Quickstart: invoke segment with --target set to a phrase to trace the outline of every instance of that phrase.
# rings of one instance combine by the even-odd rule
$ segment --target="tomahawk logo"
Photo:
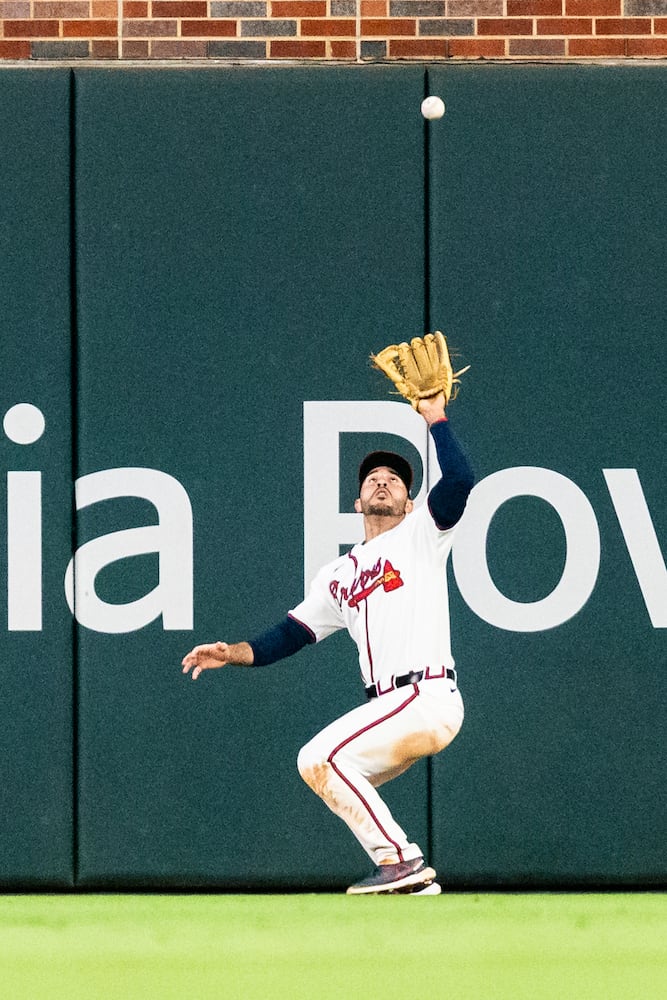
[[[329,583],[329,591],[340,608],[346,602],[350,608],[354,608],[364,601],[376,590],[381,586],[386,593],[395,590],[404,584],[399,571],[395,569],[387,559],[383,562],[380,557],[372,567],[363,570],[355,577],[350,585],[342,585],[336,578]]]
[[[385,592],[391,592],[403,586],[403,580],[401,579],[400,572],[395,569],[387,559],[384,563],[382,575],[376,578],[372,583],[350,597],[349,602],[349,607],[354,608],[364,601],[375,591],[381,586]]]

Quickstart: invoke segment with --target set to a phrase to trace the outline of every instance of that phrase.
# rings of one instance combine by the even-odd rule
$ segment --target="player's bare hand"
[[[446,416],[446,403],[444,393],[440,392],[438,395],[420,400],[417,407],[418,411],[424,418],[429,425],[445,418]]]
[[[219,668],[230,662],[231,658],[229,654],[230,646],[223,641],[195,646],[182,660],[183,674],[192,671],[192,679],[196,680],[204,670]]]

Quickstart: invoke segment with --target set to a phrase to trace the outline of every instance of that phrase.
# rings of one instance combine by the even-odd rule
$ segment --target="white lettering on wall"
[[[9,631],[40,631],[42,627],[42,524],[41,473],[37,471],[9,471],[7,475],[7,618]],[[41,411],[31,403],[18,403],[7,411],[3,420],[3,429],[8,439],[19,445],[29,445],[40,439],[45,429],[45,420]]]
[[[176,479],[158,470],[143,468],[117,468],[90,474],[79,478],[75,485],[76,509],[80,510],[103,500],[124,497],[139,497],[150,501],[158,511],[159,524],[117,531],[88,541],[79,548],[68,565],[65,578],[65,590],[68,604],[80,623],[91,630],[108,633],[125,633],[143,628],[162,615],[164,630],[192,629],[193,625],[193,579],[192,510],[187,492]],[[95,591],[95,577],[105,567],[118,560],[147,553],[159,553],[159,579],[154,589],[140,599],[124,604],[110,604],[101,600]]]
[[[667,571],[650,513],[641,485],[637,471],[633,469],[603,469],[603,473],[652,625],[656,628],[667,628]]]
[[[477,483],[455,538],[452,557],[454,573],[460,592],[472,611],[489,624],[508,631],[531,632],[558,627],[583,609],[596,585],[600,560],[600,541],[597,517],[586,495],[567,477],[548,469],[525,465],[496,472]],[[193,628],[193,535],[191,502],[185,489],[174,477],[153,468],[116,468],[85,475],[75,482],[76,511],[105,500],[134,496],[151,502],[157,511],[158,523],[112,532],[87,541],[75,553],[65,572],[66,600],[80,624],[97,632],[122,633],[138,630],[161,617],[164,630],[188,630]],[[315,401],[304,403],[304,580],[306,589],[320,566],[338,556],[340,546],[354,543],[362,537],[362,515],[339,511],[340,434],[346,433],[388,433],[402,438],[416,448],[425,470],[417,503],[440,476],[433,442],[420,415],[400,401]],[[548,595],[532,602],[513,601],[500,591],[491,576],[487,558],[487,538],[491,522],[502,505],[523,496],[538,498],[550,505],[561,520],[566,542],[565,562],[560,579]],[[7,471],[7,619],[9,632],[42,630],[42,474],[37,471]],[[606,483],[652,627],[667,628],[667,567],[636,469],[603,469]],[[95,585],[97,574],[117,561],[145,554],[158,554],[158,578],[155,587],[141,598],[124,604],[109,604],[99,597]],[[2,425],[7,438],[19,446],[31,445],[45,433],[43,413],[31,403],[19,403],[6,412]]]
[[[7,472],[7,615],[9,631],[42,631],[42,547],[41,474],[35,471],[19,472]]]
[[[468,606],[482,619],[492,625],[510,631],[531,632],[554,628],[573,617],[587,602],[595,586],[599,569],[600,545],[598,525],[594,511],[584,493],[567,478],[551,470],[534,467],[515,467],[494,473],[477,484],[470,496],[466,510],[456,534],[452,554],[453,566],[457,585]],[[498,590],[490,574],[487,559],[487,534],[493,517],[502,505],[521,495],[541,498],[553,507],[561,520],[566,539],[566,558],[561,578],[551,594],[535,602],[519,602],[509,599]]]

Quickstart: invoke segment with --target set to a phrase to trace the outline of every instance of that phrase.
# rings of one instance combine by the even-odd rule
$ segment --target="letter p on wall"
[[[402,437],[415,446],[421,456],[424,468],[428,469],[428,432],[424,421],[412,408],[401,402],[385,401],[305,401],[304,406],[304,590],[308,589],[311,581],[321,566],[338,556],[340,546],[360,541],[362,533],[362,514],[339,512],[339,465],[340,435],[344,433],[384,432]],[[428,484],[425,475],[422,488],[416,498],[417,503],[424,498]]]

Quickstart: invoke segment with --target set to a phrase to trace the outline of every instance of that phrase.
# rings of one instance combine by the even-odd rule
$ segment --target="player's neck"
[[[364,519],[365,543],[394,528],[402,522],[406,515],[405,513],[397,516],[379,515],[365,515]]]

